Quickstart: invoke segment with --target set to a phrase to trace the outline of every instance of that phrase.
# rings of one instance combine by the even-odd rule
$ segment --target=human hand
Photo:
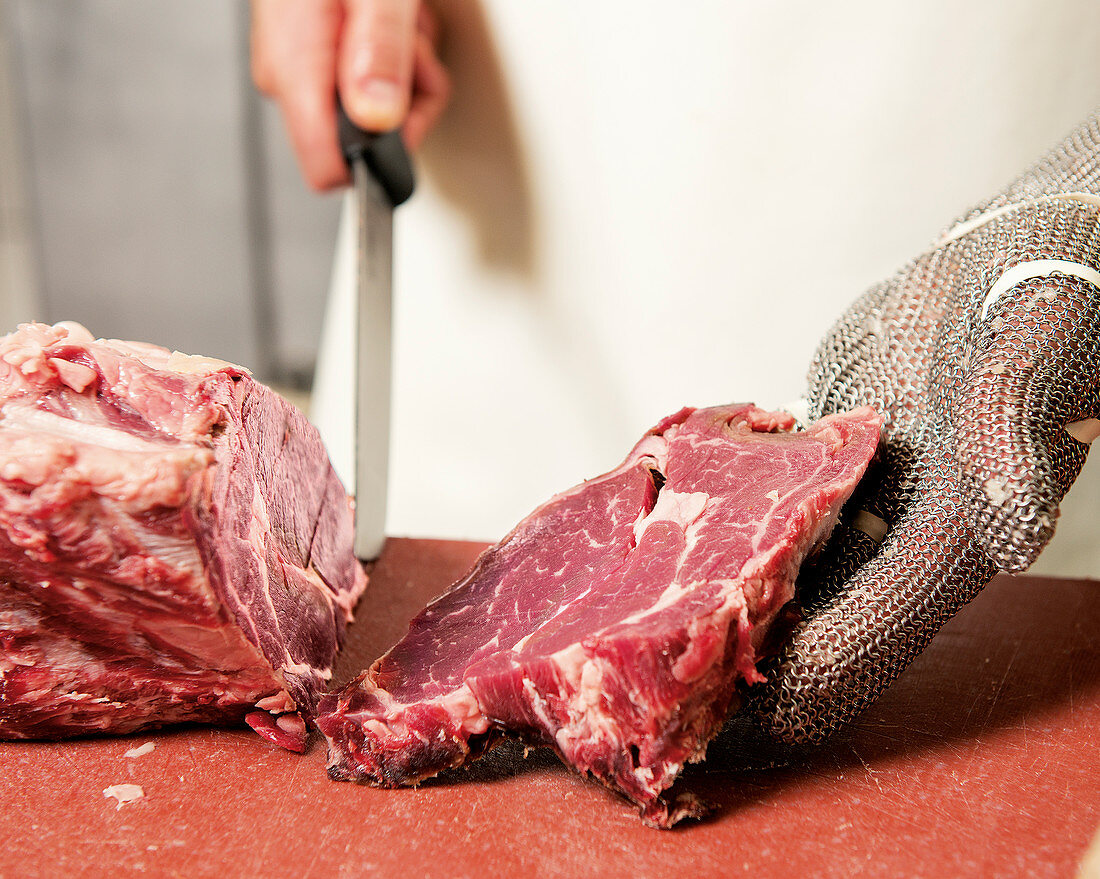
[[[364,130],[381,132],[400,127],[407,147],[415,151],[441,114],[450,94],[450,79],[437,55],[438,25],[427,6],[416,0],[252,0],[251,50],[252,76],[258,89],[278,102],[305,180],[316,190],[332,189],[348,183],[348,171],[337,140],[336,101],[338,95],[349,117]]]
[[[932,249],[856,301],[825,338],[811,367],[809,401],[812,418],[870,403],[885,416],[881,454],[846,509],[851,510],[820,557],[802,576],[804,618],[773,666],[756,702],[757,716],[776,738],[798,744],[819,741],[861,712],[919,654],[947,619],[977,594],[997,571],[1024,571],[1052,536],[1061,499],[1076,477],[1100,425],[1100,119],[1094,116],[1000,195],[956,224]]]

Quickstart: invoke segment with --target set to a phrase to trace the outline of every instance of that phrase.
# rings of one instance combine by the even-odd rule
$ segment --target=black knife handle
[[[410,157],[404,146],[399,129],[379,134],[365,131],[354,124],[347,115],[341,103],[337,100],[338,134],[342,152],[349,165],[356,159],[362,157],[371,172],[387,194],[395,207],[401,204],[411,196],[415,187],[415,179]]]

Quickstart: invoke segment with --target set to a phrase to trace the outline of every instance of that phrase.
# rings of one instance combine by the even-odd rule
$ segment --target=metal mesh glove
[[[1003,192],[952,227],[933,248],[855,302],[821,343],[810,369],[809,407],[812,418],[868,403],[886,418],[881,454],[849,504],[829,546],[802,575],[804,618],[776,662],[755,705],[769,733],[792,744],[818,741],[862,711],[920,653],[943,623],[978,593],[996,571],[1024,571],[1052,536],[1061,500],[1082,467],[1100,412],[1100,121],[1095,115]]]

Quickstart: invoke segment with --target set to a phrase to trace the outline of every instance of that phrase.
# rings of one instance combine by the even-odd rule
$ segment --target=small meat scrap
[[[665,794],[687,761],[699,760],[737,699],[737,684],[762,681],[755,664],[769,626],[794,595],[794,580],[804,556],[825,539],[876,450],[881,420],[870,408],[828,417],[797,433],[791,415],[743,405],[681,411],[661,422],[641,440],[619,468],[550,499],[478,559],[471,571],[418,615],[401,641],[351,684],[321,700],[317,724],[328,740],[330,776],[389,787],[411,784],[478,756],[506,733],[553,748],[566,764],[603,782],[639,806],[644,821],[660,828],[702,813],[704,805],[689,795],[668,799]]]
[[[121,809],[125,805],[135,802],[145,796],[143,788],[139,785],[130,783],[124,783],[107,786],[103,791],[104,798],[113,798],[117,801],[116,806],[116,811]]]
[[[50,739],[98,733],[126,733],[180,722],[249,723],[264,736],[292,750],[304,747],[306,729],[299,715],[311,716],[366,578],[352,551],[353,517],[348,499],[329,462],[317,432],[296,409],[236,365],[140,343],[96,339],[78,324],[27,324],[0,340],[0,739]]]
[[[148,741],[141,745],[127,750],[124,755],[127,758],[135,759],[146,755],[153,752],[156,746],[154,742]]]

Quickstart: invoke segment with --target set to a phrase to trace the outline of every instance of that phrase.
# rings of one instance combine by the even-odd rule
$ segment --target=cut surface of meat
[[[551,747],[574,769],[594,776],[638,805],[646,822],[661,827],[700,812],[701,803],[663,796],[687,761],[699,760],[736,699],[738,681],[759,682],[755,661],[770,624],[793,595],[797,570],[808,552],[825,539],[876,450],[881,420],[870,408],[829,417],[797,433],[792,416],[746,405],[683,410],[656,425],[617,469],[552,498],[478,559],[471,571],[418,615],[402,640],[354,681],[321,701],[317,723],[329,742],[328,770],[334,778],[394,786],[411,784],[479,755],[505,732]]]
[[[352,553],[352,509],[315,430],[299,411],[238,366],[140,343],[95,339],[78,323],[26,325],[0,340],[0,738],[22,739],[125,732],[186,721],[229,723],[246,721],[266,738],[301,751],[310,719],[366,577]]]

